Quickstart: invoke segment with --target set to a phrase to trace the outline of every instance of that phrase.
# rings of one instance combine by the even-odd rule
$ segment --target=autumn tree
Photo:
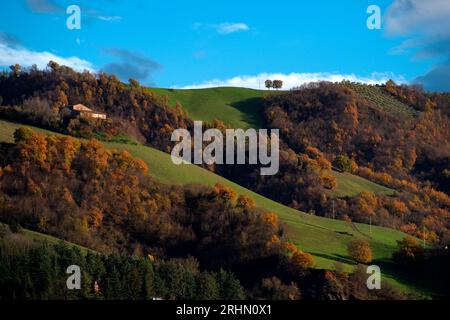
[[[132,78],[130,78],[129,81],[130,86],[133,88],[139,88],[140,86],[140,85],[139,81]]]
[[[262,297],[263,295],[266,299],[273,300],[296,300],[300,298],[300,291],[295,283],[285,284],[277,277],[272,277],[270,278],[264,278],[261,283]]]
[[[408,266],[408,264],[417,262],[423,259],[424,254],[424,250],[416,239],[410,236],[407,236],[400,240],[397,241],[398,246],[398,250],[393,255],[393,259],[399,264],[403,266]]]
[[[353,240],[348,244],[347,249],[349,256],[357,262],[367,264],[371,262],[372,260],[372,251],[368,242],[362,239],[355,239],[357,240]]]
[[[9,67],[13,76],[18,77],[20,74],[22,70],[22,67],[18,64],[14,64]]]
[[[311,254],[301,251],[303,250],[298,249],[296,245],[290,242],[285,242],[284,247],[287,256],[292,265],[296,270],[296,271],[301,270],[303,270],[314,267],[315,263],[313,256]]]

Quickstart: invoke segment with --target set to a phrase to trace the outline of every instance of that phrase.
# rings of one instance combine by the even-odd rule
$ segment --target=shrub
[[[332,163],[334,168],[335,168],[341,171],[353,173],[357,168],[357,164],[351,159],[347,157],[349,156],[343,155],[339,155],[334,159]]]

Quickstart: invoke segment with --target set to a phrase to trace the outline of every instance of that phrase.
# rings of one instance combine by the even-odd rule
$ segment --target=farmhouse
[[[73,115],[78,115],[82,117],[98,119],[103,119],[101,120],[107,119],[107,115],[106,114],[101,112],[95,111],[89,108],[82,104],[77,104],[73,105],[70,105],[65,108],[68,108]]]

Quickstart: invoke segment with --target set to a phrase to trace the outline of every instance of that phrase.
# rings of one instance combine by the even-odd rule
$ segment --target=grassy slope
[[[153,88],[149,88],[150,91],[154,92],[160,97],[168,96],[171,107],[175,105],[178,101],[190,117],[196,120],[210,121],[218,119],[235,128],[261,128],[263,125],[263,110],[262,99],[264,95],[281,93],[284,91],[266,91],[241,88],[221,87],[223,88],[194,89],[188,90]],[[389,195],[393,194],[393,190],[369,181],[363,178],[349,174],[342,174],[335,172],[334,174],[338,181],[338,185],[333,195],[337,197],[353,196],[358,194],[363,191],[367,191]],[[382,95],[378,102],[391,103],[396,101],[396,109],[400,109],[409,108],[387,95]],[[373,97],[379,97],[381,89],[373,87],[369,91]],[[355,85],[363,93],[366,86],[361,86],[363,89]]]
[[[75,247],[79,249],[83,254],[87,254],[89,252],[95,253],[95,251],[85,247],[69,242],[60,239],[46,234],[41,233],[26,229],[21,229],[20,234],[29,239],[35,241],[41,242],[45,242],[53,245],[61,243],[61,242],[70,247]],[[1,223],[0,223],[1,226],[3,224]]]
[[[263,122],[263,106],[261,100],[264,95],[269,93],[268,91],[256,90],[241,88],[223,88],[196,89],[184,90],[156,88],[149,88],[150,91],[154,92],[159,96],[167,96],[171,106],[175,106],[176,102],[180,103],[192,119],[211,122],[216,118],[235,128],[258,128],[262,126]]]
[[[177,166],[172,163],[169,155],[158,150],[140,145],[134,145],[115,143],[104,143],[109,148],[120,150],[126,150],[145,161],[149,167],[150,174],[160,181],[166,183],[184,184],[189,183],[199,183],[213,185],[218,182],[231,187],[241,194],[251,195],[255,200],[258,206],[265,208],[270,211],[276,212],[285,224],[288,238],[305,251],[309,252],[315,256],[317,268],[332,269],[336,262],[342,262],[349,271],[354,265],[349,258],[346,249],[347,243],[356,237],[361,237],[361,234],[370,235],[369,226],[361,224],[355,224],[361,233],[357,233],[345,222],[340,220],[332,220],[303,213],[273,201],[251,191],[197,166],[188,164]],[[404,233],[387,228],[372,226],[372,238],[369,240],[373,249],[374,263],[380,265],[384,273],[384,278],[394,284],[410,291],[415,289],[409,284],[403,283],[398,276],[391,273],[390,258],[396,247],[396,241],[404,237]],[[12,141],[13,131],[21,125],[0,121],[0,141]],[[42,132],[51,133],[41,129],[36,129]]]
[[[24,229],[20,232],[25,236],[33,240],[44,242],[46,242],[50,244],[57,244],[61,242],[61,241],[66,245],[70,247],[75,247],[79,249],[83,254],[87,254],[89,252],[95,253],[95,251],[90,249],[70,242],[64,241],[58,238],[45,234],[26,229]]]
[[[354,196],[357,195],[363,191],[367,191],[378,194],[389,195],[394,195],[395,190],[380,185],[358,176],[347,173],[341,173],[333,170],[332,175],[336,177],[338,183],[338,187],[333,191],[333,196],[338,197]]]

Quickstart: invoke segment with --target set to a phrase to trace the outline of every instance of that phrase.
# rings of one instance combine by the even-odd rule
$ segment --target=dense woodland
[[[133,158],[126,152],[107,151],[97,140],[82,142],[70,137],[45,136],[26,128],[19,128],[14,135],[16,144],[3,144],[0,175],[0,221],[11,227],[2,226],[0,246],[0,286],[3,298],[66,298],[67,292],[58,288],[68,261],[79,261],[86,269],[87,289],[97,284],[102,290],[80,292],[78,298],[147,298],[151,296],[183,299],[198,297],[215,299],[225,296],[224,287],[232,285],[233,291],[226,297],[241,298],[244,294],[253,298],[305,299],[398,298],[404,297],[389,286],[375,293],[369,293],[361,274],[334,273],[311,269],[315,262],[310,254],[303,252],[284,239],[282,226],[275,214],[255,207],[253,198],[238,196],[234,190],[217,184],[214,188],[195,185],[185,187],[161,185],[146,174],[148,169],[141,160]],[[94,249],[99,253],[83,256],[76,249],[35,243],[20,234],[23,227],[44,233]]]
[[[233,274],[221,270],[216,273],[203,271],[199,271],[197,262],[193,258],[184,260],[176,259],[155,262],[141,256],[105,255],[93,252],[84,253],[76,247],[69,247],[63,243],[56,245],[34,242],[18,233],[12,233],[4,227],[2,237],[0,241],[0,298],[5,299],[93,299],[97,300],[108,299],[147,300],[156,299],[223,299],[232,300],[245,298],[245,291]],[[81,290],[68,290],[66,284],[67,277],[66,268],[71,265],[78,265],[82,271],[81,278]]]
[[[385,111],[375,106],[369,101],[361,98],[345,84],[319,83],[301,87],[287,94],[270,96],[266,100],[266,119],[271,128],[281,128],[282,139],[298,154],[306,153],[313,148],[320,150],[322,155],[336,169],[353,173],[397,190],[395,196],[383,196],[365,192],[356,197],[334,200],[340,217],[348,217],[354,220],[367,223],[370,217],[373,222],[386,226],[399,228],[408,233],[435,242],[449,242],[450,200],[449,194],[450,178],[450,94],[428,94],[413,87],[397,86],[391,82],[383,90],[390,94],[397,92],[410,106],[422,111],[418,116],[407,117]],[[313,209],[318,213],[324,215],[330,210],[331,200],[326,193],[321,193],[321,201],[315,201],[310,208],[299,207],[303,209]],[[316,197],[320,190],[315,188]],[[289,205],[296,206],[296,202]]]

